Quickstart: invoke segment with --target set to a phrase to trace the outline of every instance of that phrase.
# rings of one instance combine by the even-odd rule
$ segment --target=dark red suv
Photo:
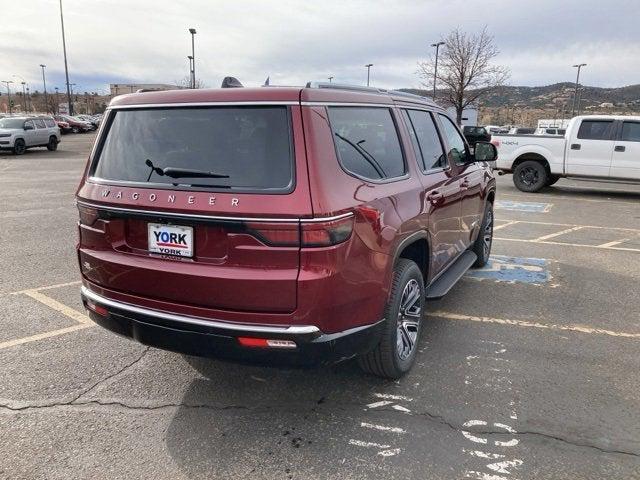
[[[307,363],[340,360],[358,356],[364,370],[394,379],[408,371],[415,359],[425,300],[442,297],[471,265],[485,265],[491,248],[495,181],[486,162],[496,159],[496,147],[479,141],[471,154],[462,134],[444,110],[424,98],[398,92],[324,84],[310,84],[305,88],[231,88],[140,93],[115,98],[107,112],[76,197],[80,216],[78,254],[83,283],[81,295],[92,319],[103,327],[149,345],[195,355]]]

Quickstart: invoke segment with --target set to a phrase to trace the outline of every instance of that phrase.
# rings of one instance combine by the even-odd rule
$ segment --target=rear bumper
[[[97,294],[83,286],[81,290],[82,299],[89,312],[90,318],[99,325],[113,332],[150,346],[191,355],[249,361],[271,364],[312,365],[337,362],[371,350],[379,340],[383,321],[331,334],[324,334],[318,327],[310,325],[292,326],[270,326],[233,323],[180,315],[140,307],[112,300]],[[274,348],[244,347],[239,342],[238,337],[286,340],[295,342],[295,348]],[[86,306],[88,302],[106,309],[108,313],[102,316]]]

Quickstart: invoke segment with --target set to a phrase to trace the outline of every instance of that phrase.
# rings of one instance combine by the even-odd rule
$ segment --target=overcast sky
[[[416,73],[416,62],[427,57],[429,45],[456,27],[475,33],[486,25],[501,53],[495,62],[511,68],[510,84],[534,86],[574,80],[573,63],[587,63],[582,79],[584,84],[611,87],[640,83],[640,0],[481,0],[313,1],[151,0],[63,0],[70,79],[81,91],[105,88],[108,83],[173,83],[187,75],[191,43],[188,27],[196,27],[196,74],[207,86],[218,87],[223,76],[236,75],[246,86],[261,84],[268,75],[272,84],[298,85],[334,75],[334,82],[362,84],[366,79],[365,63],[372,63],[372,85],[388,88],[420,87],[420,80]],[[43,89],[39,64],[47,64],[48,89],[64,86],[64,69],[58,0],[1,0],[3,21],[0,30],[0,80],[28,81],[34,91]]]

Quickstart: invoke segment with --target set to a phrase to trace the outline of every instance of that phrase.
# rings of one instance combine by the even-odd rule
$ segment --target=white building
[[[122,83],[120,84],[110,84],[110,95],[113,96],[121,95],[130,93],[134,93],[138,90],[142,89],[147,90],[170,90],[181,89],[184,88],[176,85],[159,83],[157,84],[152,84]]]

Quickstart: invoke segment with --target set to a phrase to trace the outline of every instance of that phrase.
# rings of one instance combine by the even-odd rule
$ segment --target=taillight
[[[306,247],[320,247],[336,245],[345,241],[350,237],[353,229],[354,217],[351,215],[344,218],[324,221],[320,219],[298,223],[289,223],[249,222],[245,223],[246,232],[255,237],[263,243],[270,246],[293,247],[297,246]]]
[[[335,245],[346,241],[351,235],[353,229],[354,219],[353,214],[347,217],[335,220],[302,223],[302,232],[301,245],[304,247],[319,247]]]
[[[298,223],[285,223],[249,222],[244,225],[249,233],[264,243],[271,246],[300,246],[300,232]]]
[[[78,204],[79,218],[81,224],[88,226],[92,226],[98,218],[98,213],[97,209]]]

